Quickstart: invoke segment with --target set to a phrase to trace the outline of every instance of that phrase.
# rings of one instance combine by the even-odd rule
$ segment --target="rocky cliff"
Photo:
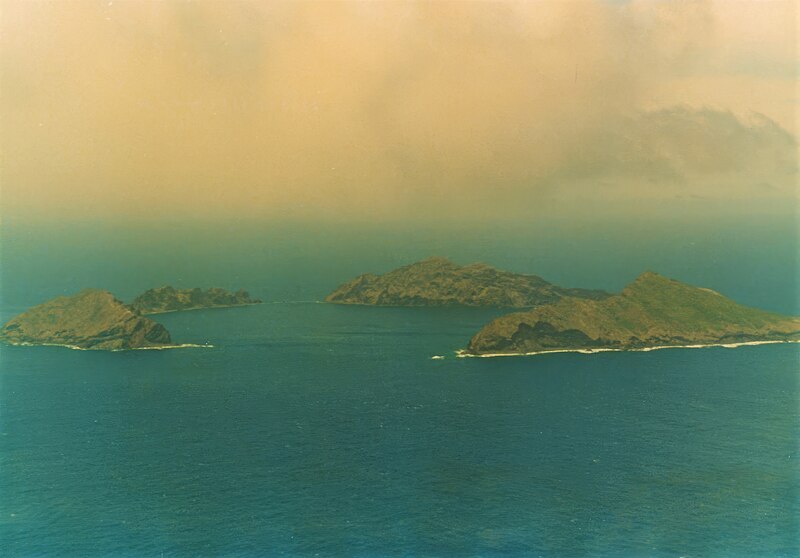
[[[0,339],[10,344],[61,345],[85,349],[116,350],[168,346],[171,341],[169,332],[161,325],[143,316],[117,299],[109,291],[86,289],[75,295],[59,297],[34,307],[6,323],[0,331]]]
[[[482,263],[460,266],[445,258],[435,257],[400,268],[382,275],[364,274],[342,285],[325,298],[326,302],[342,304],[356,304],[390,306],[434,306],[453,305],[511,307],[524,308],[554,302],[566,296],[593,299],[602,299],[611,295],[602,291],[564,288],[554,285],[535,275],[525,275],[499,270]]]
[[[166,286],[148,290],[134,299],[131,306],[142,314],[151,314],[194,309],[237,306],[260,303],[260,300],[252,299],[247,291],[241,290],[233,293],[221,288],[211,288],[204,291],[200,288],[186,289],[176,289],[170,286]]]
[[[712,290],[690,286],[647,271],[617,295],[603,300],[585,300],[567,298],[531,311],[510,314],[493,320],[473,337],[466,350],[467,354],[524,353],[555,350],[599,349],[637,349],[660,346],[681,346],[701,344],[728,344],[757,341],[780,341],[800,339],[800,319],[742,306]]]

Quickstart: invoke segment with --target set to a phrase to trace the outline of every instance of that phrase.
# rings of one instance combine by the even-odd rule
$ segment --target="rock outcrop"
[[[129,306],[117,299],[108,290],[86,289],[72,296],[62,296],[36,306],[12,319],[0,329],[0,340],[17,345],[59,345],[83,349],[107,350],[168,347],[171,342],[170,334],[162,325],[142,316]]]
[[[499,270],[482,263],[460,266],[445,258],[434,257],[403,267],[382,275],[364,274],[342,285],[324,299],[328,303],[388,306],[484,306],[526,308],[554,302],[566,296],[600,300],[612,295],[598,290],[573,289],[558,287],[535,275],[525,275]]]
[[[252,299],[247,291],[241,290],[233,293],[221,288],[211,288],[204,291],[200,288],[186,289],[176,289],[170,286],[166,286],[148,290],[134,299],[131,306],[142,314],[153,314],[185,310],[237,306],[260,303],[260,300]]]
[[[525,312],[513,313],[493,320],[473,337],[465,353],[470,354],[515,354],[558,350],[607,349],[639,349],[653,347],[716,344],[731,344],[761,341],[787,341],[800,339],[800,319],[742,306],[712,290],[690,286],[647,271],[625,288],[621,294],[602,300],[584,300],[568,298]]]

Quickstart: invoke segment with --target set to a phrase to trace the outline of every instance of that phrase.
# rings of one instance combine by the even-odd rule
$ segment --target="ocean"
[[[800,555],[800,509],[798,344],[623,353],[565,354],[479,359],[454,358],[475,331],[502,310],[453,308],[376,308],[315,303],[354,271],[385,271],[404,258],[431,255],[430,248],[395,238],[383,259],[377,247],[342,261],[287,235],[293,249],[275,248],[275,234],[234,253],[214,244],[191,245],[190,254],[207,253],[207,260],[193,262],[174,239],[147,252],[106,239],[89,246],[69,239],[22,234],[5,238],[2,319],[53,295],[89,286],[109,288],[127,301],[140,289],[159,285],[244,287],[268,302],[260,305],[157,315],[176,341],[214,346],[159,351],[97,352],[50,347],[2,347],[0,354],[0,544],[3,556],[318,556],[767,557]],[[788,312],[795,309],[793,257],[788,243],[761,249],[737,246],[714,252],[715,265],[700,267],[701,253],[688,252],[703,283],[743,302]],[[534,249],[525,257],[542,261],[543,271],[525,261],[517,266],[569,286],[614,288],[633,278],[642,264],[691,282],[679,273],[684,258],[631,247],[607,268],[583,267],[561,253]],[[773,281],[749,289],[753,274]],[[434,245],[438,253],[457,243]]]

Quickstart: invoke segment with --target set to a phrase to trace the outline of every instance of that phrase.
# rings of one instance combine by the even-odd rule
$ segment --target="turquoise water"
[[[21,347],[3,348],[0,400],[0,535],[7,556],[794,556],[799,553],[797,345],[487,359],[455,359],[451,355],[494,311],[457,309],[387,309],[307,304],[277,304],[161,315],[160,319],[180,342],[214,342],[215,348],[109,353]]]
[[[743,303],[784,312],[799,312],[795,221],[735,222],[714,227],[643,222],[618,230],[585,226],[566,231],[550,226],[465,228],[460,231],[231,226],[226,229],[52,227],[38,230],[6,226],[3,231],[0,314],[2,320],[53,296],[89,287],[107,288],[125,300],[154,285],[245,288],[264,300],[296,302],[159,315],[178,343],[214,343],[213,348],[105,353],[46,347],[0,347],[0,554],[10,556],[322,556],[767,557],[800,555],[800,410],[799,345],[459,360],[452,356],[497,310],[343,307],[312,303],[340,282],[364,271],[380,272],[438,253],[462,263],[481,260],[510,270],[535,273],[563,285],[617,290],[646,268],[717,290]]]

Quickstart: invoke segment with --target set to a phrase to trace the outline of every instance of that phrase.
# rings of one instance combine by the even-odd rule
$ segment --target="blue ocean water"
[[[795,556],[800,552],[798,472],[798,353],[796,345],[670,350],[645,353],[559,354],[517,358],[457,359],[452,355],[496,310],[369,308],[297,302],[159,315],[179,342],[213,342],[214,348],[111,353],[76,351],[54,347],[10,347],[0,353],[0,539],[6,556]]]
[[[346,307],[313,303],[342,281],[365,271],[379,272],[435,254],[452,256],[459,264],[480,260],[506,269],[539,274],[562,285],[617,290],[646,268],[718,291],[746,304],[789,313],[800,312],[796,227],[794,218],[697,226],[642,221],[616,229],[590,226],[470,227],[450,231],[254,226],[232,223],[223,228],[50,226],[43,229],[3,226],[0,260],[0,320],[54,296],[89,287],[108,288],[125,301],[153,286],[246,288],[268,305],[157,315],[178,343],[213,343],[213,348],[103,353],[48,347],[0,347],[0,553],[4,556],[322,556],[767,557],[800,555],[800,362],[797,345],[459,360],[452,355],[498,310]]]

